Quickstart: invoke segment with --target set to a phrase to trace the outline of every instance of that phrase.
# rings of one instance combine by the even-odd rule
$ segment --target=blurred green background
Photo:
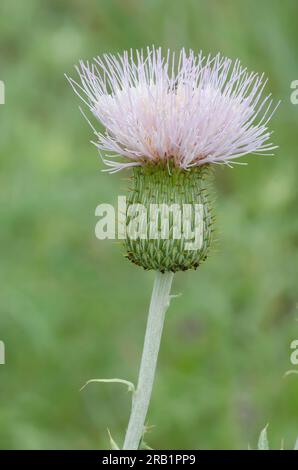
[[[97,449],[109,447],[107,428],[121,445],[130,410],[130,397],[123,386],[94,384],[80,393],[80,388],[87,379],[97,377],[118,377],[136,381],[153,275],[137,268],[123,258],[121,245],[110,241],[98,241],[95,237],[95,207],[102,202],[114,203],[127,186],[126,174],[108,175],[101,172],[103,166],[91,144],[92,132],[78,111],[79,102],[64,78],[64,72],[74,75],[72,66],[81,58],[87,59],[107,51],[114,52],[153,44],[178,49],[183,47],[240,58],[248,68],[265,73],[269,78],[268,90],[282,103],[272,123],[274,142],[280,146],[275,157],[247,157],[248,167],[217,168],[215,181],[218,242],[209,260],[196,272],[177,274],[173,293],[183,293],[172,304],[167,316],[156,382],[147,423],[155,426],[146,437],[151,447],[165,449],[237,449],[255,445],[260,431],[268,422],[271,445],[278,448],[283,437],[286,447],[293,447],[298,431],[298,378],[294,375],[284,378],[284,373],[290,368],[290,342],[298,338],[297,305],[298,224],[297,219],[297,139],[298,107],[290,103],[291,81],[298,79],[297,32],[298,3],[294,0],[275,1],[121,0],[25,0],[0,0],[0,78],[6,84],[6,104],[0,107],[0,215],[1,219],[0,300],[0,339],[6,343],[6,365],[0,365],[0,448],[5,449]]]

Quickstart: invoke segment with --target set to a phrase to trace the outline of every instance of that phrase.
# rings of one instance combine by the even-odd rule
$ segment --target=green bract
[[[187,170],[163,164],[150,164],[133,168],[132,186],[128,194],[126,220],[127,236],[125,242],[126,255],[129,260],[147,270],[157,270],[161,272],[170,271],[174,272],[195,269],[206,259],[212,238],[213,226],[213,220],[210,197],[210,173],[209,164]],[[191,239],[187,232],[182,230],[185,222],[193,232],[197,224],[196,211],[199,205],[202,214],[201,221],[202,238],[198,249],[188,249]],[[142,219],[138,210],[131,213],[129,208],[132,204],[134,208],[146,207],[146,216]],[[141,236],[129,237],[133,223],[138,229],[143,228]],[[177,219],[172,208],[181,207],[181,224],[177,224]],[[157,206],[159,209],[154,222],[150,216]],[[153,239],[152,231],[153,225],[158,229]],[[177,238],[177,226],[181,227],[181,236]],[[162,231],[166,226],[167,232]]]

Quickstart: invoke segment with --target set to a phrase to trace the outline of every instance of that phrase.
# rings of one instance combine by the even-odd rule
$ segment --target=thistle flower
[[[249,153],[268,155],[276,147],[269,142],[271,134],[268,130],[267,125],[273,113],[271,95],[262,96],[266,81],[262,75],[252,72],[241,66],[239,60],[233,61],[220,55],[204,57],[201,51],[197,56],[192,50],[187,54],[183,48],[178,57],[169,51],[163,57],[161,48],[156,48],[147,49],[146,55],[141,51],[112,55],[107,54],[102,57],[95,58],[92,64],[81,62],[77,70],[80,79],[78,84],[71,77],[69,80],[74,90],[88,106],[93,114],[104,126],[105,132],[94,131],[98,139],[94,143],[101,153],[106,152],[102,158],[112,173],[127,167],[156,163],[172,162],[175,167],[186,169],[210,163],[234,164],[238,158]],[[111,159],[111,154],[123,157],[121,161]]]
[[[185,247],[185,236],[178,240],[171,238],[164,241],[150,239],[149,235],[144,239],[133,240],[128,237],[125,242],[126,257],[138,265],[163,272],[197,268],[207,256],[212,239],[213,220],[208,187],[206,179],[210,164],[228,164],[239,163],[238,158],[248,153],[269,154],[276,147],[269,141],[271,133],[266,126],[274,111],[270,95],[261,97],[266,81],[263,77],[242,67],[237,59],[234,63],[221,55],[204,57],[201,51],[197,56],[192,50],[187,54],[183,48],[177,59],[169,50],[164,57],[161,48],[151,47],[145,54],[141,51],[97,57],[92,64],[81,62],[78,68],[79,84],[69,77],[73,90],[78,94],[105,128],[105,132],[94,131],[97,139],[94,143],[98,149],[109,172],[115,172],[130,167],[134,167],[132,187],[129,194],[129,203],[145,205],[171,203],[199,205],[203,206],[203,244],[194,252],[186,252]],[[169,216],[170,232],[173,232],[173,217]],[[190,225],[195,226],[193,217]]]
[[[168,228],[167,237],[162,237],[161,225],[165,217],[162,211],[157,216],[156,224],[158,236],[151,238],[151,220],[147,225],[147,216],[138,223],[145,228],[145,236],[127,237],[125,241],[126,255],[132,262],[145,268],[157,270],[150,306],[137,388],[132,387],[134,398],[123,449],[138,449],[141,443],[153,384],[165,313],[169,303],[173,272],[189,269],[196,269],[207,256],[212,241],[213,219],[208,182],[208,175],[213,164],[225,164],[229,166],[239,162],[239,157],[248,154],[270,155],[276,147],[270,142],[271,132],[266,128],[274,111],[270,94],[263,98],[263,92],[266,82],[263,75],[247,71],[238,60],[234,62],[220,55],[204,57],[202,53],[195,55],[193,51],[182,50],[177,58],[169,50],[164,57],[161,50],[153,47],[146,50],[99,57],[91,64],[81,61],[77,69],[79,81],[68,78],[73,89],[90,109],[94,117],[99,120],[105,130],[98,132],[90,122],[96,137],[95,143],[109,172],[113,173],[133,166],[132,182],[128,197],[129,203],[150,209],[152,205],[159,206],[181,206],[190,208],[186,220],[190,232],[197,229],[196,208],[201,207],[202,243],[190,251],[187,248],[189,240],[187,231],[176,237],[177,220],[173,211],[166,214]],[[127,230],[134,217],[127,212]],[[120,383],[129,383],[121,379]]]

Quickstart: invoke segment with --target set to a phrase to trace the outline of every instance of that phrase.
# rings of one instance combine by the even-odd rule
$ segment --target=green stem
[[[144,432],[144,425],[148,409],[152,391],[157,361],[166,310],[169,306],[170,292],[174,273],[170,272],[163,273],[157,272],[155,279],[150,305],[147,323],[143,350],[138,380],[137,388],[134,394],[133,399],[131,413],[127,430],[123,449],[128,450],[134,450],[138,449]]]

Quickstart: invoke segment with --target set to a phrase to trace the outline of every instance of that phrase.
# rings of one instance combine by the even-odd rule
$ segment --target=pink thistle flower
[[[220,55],[204,57],[201,51],[197,56],[191,49],[187,54],[183,48],[178,57],[169,51],[164,57],[160,48],[151,47],[146,51],[126,52],[116,55],[106,54],[102,57],[95,58],[93,63],[80,61],[77,71],[79,75],[79,83],[71,78],[67,77],[74,90],[90,109],[95,118],[101,123],[105,130],[101,132],[92,127],[97,138],[95,144],[110,172],[115,172],[127,167],[144,165],[150,163],[171,162],[176,166],[184,169],[211,163],[232,165],[240,157],[247,154],[272,155],[271,151],[278,147],[269,142],[272,133],[267,126],[277,106],[273,107],[271,95],[263,96],[263,91],[267,81],[264,77],[241,66],[239,60],[233,61]],[[113,156],[122,160],[113,160]]]

